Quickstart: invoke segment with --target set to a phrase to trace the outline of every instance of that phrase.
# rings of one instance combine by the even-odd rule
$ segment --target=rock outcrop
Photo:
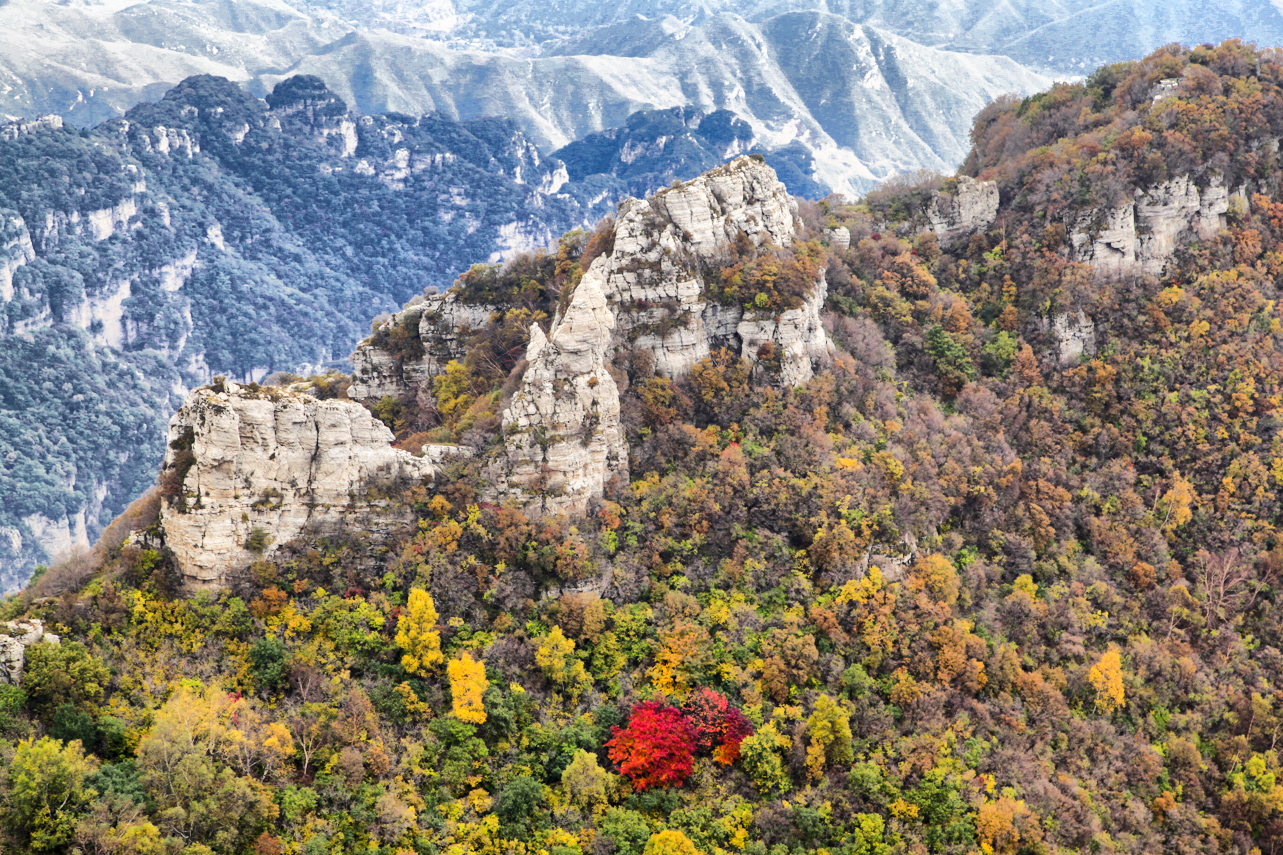
[[[628,199],[619,205],[612,252],[594,260],[547,336],[533,326],[523,381],[503,416],[507,455],[497,462],[493,474],[499,498],[511,498],[543,513],[582,512],[613,478],[627,480],[627,450],[619,424],[619,388],[607,368],[617,347],[650,353],[657,374],[673,378],[684,376],[716,347],[729,347],[751,363],[769,351],[778,362],[778,383],[795,386],[811,378],[815,366],[829,357],[832,347],[818,317],[827,291],[822,276],[801,307],[777,313],[755,312],[709,300],[703,275],[724,261],[737,240],[757,246],[789,246],[796,236],[795,203],[768,166],[743,156],[700,177],[644,200]]]
[[[20,685],[25,664],[25,654],[28,647],[40,643],[60,644],[60,636],[45,631],[43,622],[37,619],[26,619],[0,623],[0,684]]]
[[[985,230],[995,219],[999,209],[1000,195],[997,183],[990,181],[980,181],[961,175],[957,180],[956,190],[952,195],[936,193],[926,211],[933,230],[942,244],[950,245],[976,232]]]
[[[764,247],[786,248],[796,240],[795,203],[771,168],[751,157],[740,157],[695,179],[661,191],[647,200],[627,199],[619,204],[609,251],[593,260],[547,332],[532,325],[522,380],[503,415],[505,453],[490,468],[493,500],[513,500],[539,513],[582,512],[612,478],[627,479],[628,451],[619,423],[619,388],[608,367],[622,348],[648,355],[656,374],[675,380],[722,347],[754,364],[756,377],[790,387],[806,382],[833,351],[819,317],[828,290],[822,272],[798,306],[785,310],[748,310],[738,303],[713,300],[704,280],[736,260],[736,253]],[[361,401],[408,397],[424,389],[453,360],[464,360],[471,337],[505,306],[467,303],[458,288],[408,307],[378,327],[354,354],[355,374],[348,396]],[[406,348],[406,327],[417,327],[416,347]]]
[[[1096,352],[1096,331],[1095,324],[1081,309],[1074,312],[1062,312],[1047,320],[1041,320],[1039,324],[1042,331],[1051,335],[1056,342],[1058,361],[1063,366],[1073,365],[1083,357],[1093,357]]]
[[[17,212],[4,210],[0,214],[0,302],[6,303],[12,301],[14,296],[13,276],[20,267],[35,260],[36,256],[29,231],[24,220]]]
[[[377,400],[386,396],[399,398],[429,384],[432,378],[444,372],[449,360],[462,360],[466,355],[468,341],[474,332],[482,328],[499,306],[464,303],[457,292],[429,296],[419,305],[412,305],[395,314],[377,328],[370,344],[359,347],[353,355],[354,371],[349,397],[358,400]],[[422,346],[422,355],[395,353],[378,345],[380,334],[387,335],[398,327],[416,326]]]
[[[1225,227],[1225,216],[1229,208],[1229,193],[1223,181],[1217,178],[1202,190],[1186,175],[1168,181],[1148,191],[1138,191],[1134,199],[1113,209],[1082,216],[1073,225],[1071,237],[1074,260],[1092,264],[1099,273],[1112,277],[1142,274],[1160,276],[1174,254],[1179,238],[1188,232],[1204,240]]]
[[[190,588],[215,588],[225,585],[230,574],[307,531],[322,531],[360,520],[363,527],[377,535],[406,516],[380,497],[380,486],[433,479],[445,458],[459,450],[444,446],[431,446],[422,458],[391,447],[392,432],[357,403],[337,400],[321,401],[303,394],[238,386],[230,382],[193,391],[169,424],[169,447],[161,479],[166,498],[161,515],[162,533]]]

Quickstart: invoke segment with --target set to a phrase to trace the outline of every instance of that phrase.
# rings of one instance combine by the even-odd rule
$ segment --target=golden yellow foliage
[[[411,589],[408,606],[399,622],[395,642],[403,651],[402,666],[408,673],[425,675],[442,664],[444,660],[440,645],[440,633],[436,629],[438,615],[431,595],[421,589]]]
[[[483,724],[487,717],[484,709],[483,696],[489,685],[484,665],[472,659],[465,651],[459,659],[451,660],[446,667],[451,688],[453,714],[462,721],[474,724]]]
[[[1089,679],[1096,692],[1095,706],[1098,712],[1109,715],[1123,708],[1126,704],[1124,686],[1122,680],[1121,657],[1117,648],[1110,648],[1089,671]]]

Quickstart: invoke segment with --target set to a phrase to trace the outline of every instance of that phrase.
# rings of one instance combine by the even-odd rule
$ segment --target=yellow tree
[[[566,637],[559,626],[554,626],[550,632],[539,641],[536,651],[536,664],[556,688],[576,695],[591,683],[583,664],[577,657],[574,642]]]
[[[1117,648],[1111,647],[1089,671],[1089,679],[1096,692],[1095,706],[1098,712],[1109,715],[1123,708],[1126,704],[1124,687],[1122,678],[1121,657]]]
[[[694,844],[683,832],[672,829],[666,829],[651,836],[645,846],[643,855],[700,855],[699,851]]]
[[[454,715],[462,721],[474,724],[483,724],[487,717],[484,709],[483,696],[489,685],[484,665],[472,659],[468,653],[464,652],[461,658],[449,661],[447,668],[452,697],[452,708]]]
[[[411,589],[406,612],[400,617],[395,642],[403,651],[402,666],[408,673],[423,675],[440,666],[444,660],[440,644],[440,633],[436,628],[439,617],[431,595],[422,589]]]
[[[821,695],[817,700],[814,711],[807,721],[807,730],[810,741],[806,753],[806,763],[809,775],[814,780],[818,780],[829,762],[849,765],[853,760],[852,734],[849,724],[849,714],[841,707],[826,695]]]

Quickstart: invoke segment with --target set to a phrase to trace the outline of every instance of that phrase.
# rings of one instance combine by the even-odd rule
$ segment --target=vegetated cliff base
[[[160,524],[164,545],[172,552],[189,590],[225,587],[238,571],[304,533],[314,538],[344,527],[359,527],[376,538],[409,519],[409,510],[388,500],[412,484],[430,483],[441,471],[441,463],[458,449],[432,445],[420,457],[391,447],[391,430],[354,402],[319,399],[303,393],[222,382],[195,390],[169,423],[169,447],[161,477],[163,503]]]
[[[492,498],[548,513],[583,513],[590,499],[601,498],[610,482],[627,483],[628,450],[620,424],[620,396],[635,375],[680,380],[721,351],[743,360],[758,377],[789,388],[802,384],[833,356],[819,315],[827,293],[820,245],[797,246],[796,202],[761,159],[742,157],[644,200],[625,199],[617,213],[572,259],[565,244],[552,272],[564,280],[543,294],[545,304],[527,309],[529,326],[525,355],[500,420],[504,448],[491,460]],[[472,337],[496,322],[514,324],[513,308],[533,291],[518,272],[514,288],[492,288],[482,281],[502,274],[475,269],[451,291],[410,307],[385,323],[354,354],[356,370],[349,394],[357,399],[409,398],[448,387],[450,366],[468,362]]]

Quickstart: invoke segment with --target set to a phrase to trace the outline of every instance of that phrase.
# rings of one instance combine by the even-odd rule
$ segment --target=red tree
[[[727,713],[730,706],[726,697],[710,688],[703,687],[693,693],[683,705],[682,710],[693,732],[696,750],[702,753],[710,752],[721,743],[725,728]]]
[[[634,707],[626,729],[612,728],[612,738],[606,743],[610,758],[631,781],[638,792],[656,786],[682,786],[691,772],[694,749],[694,734],[680,710],[653,702],[645,702]]]
[[[714,752],[714,758],[719,762],[726,765],[731,765],[738,759],[740,752],[740,743],[749,736],[753,735],[754,731],[751,723],[743,713],[737,707],[729,707],[724,721],[722,738],[721,743]]]
[[[694,735],[696,749],[702,753],[712,752],[718,762],[729,765],[738,758],[740,742],[754,732],[751,724],[739,709],[731,705],[725,696],[711,689],[704,687],[693,693],[683,706],[683,711]]]

